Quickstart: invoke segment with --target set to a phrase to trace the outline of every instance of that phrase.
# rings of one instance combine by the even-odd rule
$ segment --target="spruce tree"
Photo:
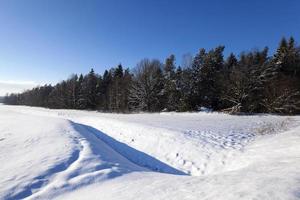
[[[164,108],[168,110],[169,111],[173,111],[178,110],[179,98],[178,96],[179,94],[177,90],[176,83],[175,68],[175,57],[176,56],[172,55],[166,59],[164,66],[163,74],[164,76],[164,87],[163,92],[164,104]]]

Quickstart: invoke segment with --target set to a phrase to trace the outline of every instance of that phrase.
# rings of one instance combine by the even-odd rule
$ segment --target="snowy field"
[[[0,106],[0,199],[84,199],[119,200],[147,199],[160,200],[173,199],[177,200],[190,199],[233,200],[237,199],[258,200],[274,200],[278,199],[287,200],[300,199],[300,117],[266,115],[248,116],[234,116],[216,113],[172,113],[150,114],[106,114],[94,112],[67,110],[54,110],[16,106]]]

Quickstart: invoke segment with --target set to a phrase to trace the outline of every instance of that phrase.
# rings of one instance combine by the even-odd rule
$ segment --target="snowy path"
[[[94,112],[43,109],[39,108],[0,106],[0,162],[4,164],[0,168],[0,199],[18,199],[22,198],[33,199],[162,199],[225,199],[300,199],[300,127],[300,117],[258,116],[232,116],[221,114],[191,113],[173,114],[136,114],[132,115],[112,114],[102,114]]]

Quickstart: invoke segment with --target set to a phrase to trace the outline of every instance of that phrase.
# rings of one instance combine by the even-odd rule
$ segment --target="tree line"
[[[19,94],[8,94],[4,99],[4,104],[36,106],[61,109],[80,109],[99,110],[105,112],[126,112],[145,111],[149,112],[168,111],[193,111],[201,109],[208,109],[233,113],[267,113],[300,114],[300,47],[296,45],[295,41],[292,37],[288,39],[282,38],[275,54],[269,57],[267,47],[261,50],[253,50],[249,52],[243,52],[237,56],[232,53],[225,59],[223,55],[224,46],[219,46],[208,51],[202,48],[194,57],[185,57],[183,66],[176,66],[174,55],[169,56],[164,63],[155,59],[143,59],[132,69],[124,69],[121,64],[114,68],[105,71],[102,75],[95,73],[93,69],[86,75],[73,75],[69,78],[53,86],[47,85],[36,87]]]

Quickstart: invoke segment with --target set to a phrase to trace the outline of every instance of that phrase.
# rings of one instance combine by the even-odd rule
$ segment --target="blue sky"
[[[261,48],[267,45],[273,52],[282,36],[294,36],[296,41],[300,41],[300,1],[296,0],[251,0],[246,1],[236,0],[213,0],[207,1],[193,0],[43,0],[0,0],[0,86],[4,92],[6,84],[26,85],[30,87],[35,84],[46,83],[54,83],[66,78],[73,73],[87,73],[92,66],[97,72],[101,73],[106,69],[121,63],[126,67],[134,67],[137,62],[143,58],[158,58],[162,60],[172,53],[176,55],[178,65],[183,54],[190,53],[194,54],[202,47],[209,49],[221,44],[226,45],[225,54],[232,52],[238,53],[243,50],[250,50],[254,48]]]

